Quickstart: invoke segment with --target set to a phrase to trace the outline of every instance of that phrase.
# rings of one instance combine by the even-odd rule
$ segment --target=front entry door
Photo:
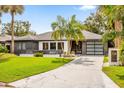
[[[74,51],[76,55],[77,54],[82,54],[82,41],[79,41],[77,45],[75,41],[72,41],[72,47],[71,51]]]

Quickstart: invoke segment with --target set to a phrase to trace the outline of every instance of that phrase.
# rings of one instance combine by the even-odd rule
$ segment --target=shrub
[[[121,62],[123,66],[124,64],[124,40],[121,44],[119,54],[119,59]]]
[[[7,47],[3,45],[0,44],[0,53],[7,53],[8,51]]]
[[[75,52],[74,51],[70,52],[72,53],[66,52],[65,51],[63,56],[66,57],[75,57]]]
[[[43,52],[38,52],[34,53],[34,56],[37,57],[43,57]]]

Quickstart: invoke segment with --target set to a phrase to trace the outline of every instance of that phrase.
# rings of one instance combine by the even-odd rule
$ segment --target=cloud
[[[79,10],[92,10],[96,8],[96,6],[90,5],[84,5],[80,7],[79,6]]]

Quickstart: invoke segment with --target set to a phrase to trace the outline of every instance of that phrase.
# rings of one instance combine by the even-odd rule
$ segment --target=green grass
[[[41,57],[43,58],[37,57],[10,57],[8,58],[0,59],[0,82],[6,82],[6,83],[14,81],[28,77],[34,75],[41,73],[46,72],[53,69],[57,68],[65,64],[66,63],[70,62],[72,59],[55,58],[49,58]]]
[[[108,67],[103,67],[103,70],[105,73],[106,74],[119,86],[122,88],[124,88],[124,67],[120,66],[112,66]]]
[[[16,57],[16,55],[8,53],[0,53],[0,60],[3,59],[9,58],[12,57]]]
[[[106,63],[108,62],[108,56],[104,56],[104,58],[103,62]]]

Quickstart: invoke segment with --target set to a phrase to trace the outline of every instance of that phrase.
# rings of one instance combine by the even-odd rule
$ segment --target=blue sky
[[[67,5],[69,6],[65,5],[47,5],[49,6],[45,5],[28,5],[23,7],[25,7],[25,10],[23,14],[21,15],[17,15],[15,16],[15,20],[19,20],[28,21],[31,23],[31,29],[39,34],[40,33],[51,31],[51,23],[55,21],[56,21],[56,16],[59,15],[60,15],[66,18],[66,19],[70,17],[71,15],[75,14],[77,19],[78,20],[83,22],[91,13],[95,13],[96,11],[96,6],[81,6],[75,5],[77,6]],[[11,18],[9,14],[4,14],[2,18],[3,23],[10,22],[11,20]]]

